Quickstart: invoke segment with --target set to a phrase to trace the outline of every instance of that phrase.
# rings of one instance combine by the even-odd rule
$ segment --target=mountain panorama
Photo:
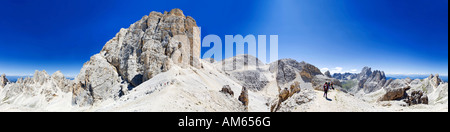
[[[239,111],[287,112],[306,111],[448,111],[448,82],[443,82],[439,75],[432,75],[424,79],[386,79],[385,73],[380,70],[373,70],[369,67],[364,67],[359,74],[337,74],[331,75],[329,71],[323,73],[312,64],[291,59],[282,59],[265,65],[255,57],[250,55],[239,55],[219,61],[210,58],[200,59],[200,35],[195,19],[186,15],[179,9],[174,9],[169,12],[152,12],[131,25],[126,29],[121,28],[116,35],[104,45],[103,49],[91,57],[89,61],[84,64],[79,73],[73,80],[66,79],[62,73],[58,71],[50,75],[45,71],[36,71],[32,77],[21,78],[14,82],[10,82],[3,74],[0,78],[0,111]],[[333,83],[334,88],[329,91],[327,97],[324,97],[323,87],[325,82]],[[235,65],[239,63],[245,64],[242,66]]]

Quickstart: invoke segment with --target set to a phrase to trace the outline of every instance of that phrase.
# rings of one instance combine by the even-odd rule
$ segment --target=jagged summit
[[[76,84],[74,88],[74,104],[89,102],[91,105],[93,101],[108,98],[115,98],[127,87],[135,87],[157,75],[170,69],[174,64],[183,67],[191,67],[200,68],[200,38],[198,28],[195,21],[192,17],[186,17],[180,9],[173,9],[163,14],[159,12],[152,12],[136,22],[131,24],[129,28],[120,30],[115,37],[108,41],[98,55],[94,55],[89,62],[85,63],[80,73],[76,78]],[[105,93],[110,93],[109,96],[95,95],[98,93]],[[118,86],[123,84],[129,84],[129,86]]]
[[[3,73],[0,77],[0,88],[3,88],[9,81],[6,77],[5,73],[4,75]]]

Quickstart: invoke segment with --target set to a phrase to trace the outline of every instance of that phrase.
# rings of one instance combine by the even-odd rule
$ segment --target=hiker
[[[333,82],[331,82],[330,87],[331,85],[331,89],[335,90],[334,85],[333,87]]]
[[[323,97],[324,96],[326,98],[327,98],[327,94],[329,86],[327,82],[326,81],[323,87],[324,93]]]

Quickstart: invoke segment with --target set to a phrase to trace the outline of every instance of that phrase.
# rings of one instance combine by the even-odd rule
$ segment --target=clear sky
[[[26,75],[34,73],[34,70],[45,70],[50,73],[60,70],[66,75],[73,76],[77,75],[83,64],[93,55],[99,52],[107,41],[112,38],[122,28],[127,28],[143,16],[148,14],[152,11],[164,12],[176,8],[182,9],[185,15],[192,16],[202,28],[202,36],[210,34],[216,34],[224,40],[225,35],[247,34],[262,35],[279,35],[279,58],[290,58],[310,63],[322,69],[328,69],[334,72],[343,72],[347,71],[358,72],[366,65],[389,73],[402,73],[406,74],[417,73],[425,74],[436,73],[443,75],[448,75],[448,0],[295,0],[231,0],[211,1],[205,0],[183,1],[173,0],[169,1],[133,0],[98,0],[94,1],[88,0],[1,0],[0,5],[0,72],[9,75]]]

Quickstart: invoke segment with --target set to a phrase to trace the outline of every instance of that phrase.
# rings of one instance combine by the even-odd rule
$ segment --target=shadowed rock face
[[[74,103],[83,105],[90,104],[94,101],[117,97],[128,87],[134,87],[162,72],[169,70],[174,64],[184,68],[189,67],[200,68],[200,33],[194,19],[189,16],[186,17],[180,9],[174,9],[169,12],[159,13],[161,12],[152,12],[147,16],[142,17],[142,19],[132,24],[126,29],[120,29],[116,36],[107,42],[99,54],[93,56],[90,61],[84,64],[79,74],[75,79],[74,90]],[[123,86],[128,83],[130,86]]]

